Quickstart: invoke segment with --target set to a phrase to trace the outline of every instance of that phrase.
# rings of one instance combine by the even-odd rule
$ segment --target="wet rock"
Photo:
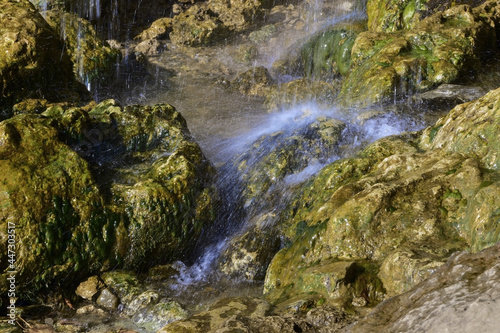
[[[262,66],[258,66],[260,67],[255,67],[245,72],[238,75],[230,84],[231,88],[236,90],[241,93],[253,96],[265,96],[269,89],[270,85],[272,85],[274,81],[267,69]]]
[[[500,90],[496,89],[476,100],[471,102],[459,105],[453,109],[450,113],[438,120],[435,125],[426,129],[421,138],[420,145],[426,149],[433,149],[440,148],[452,152],[457,152],[471,156],[476,156],[480,162],[482,167],[494,170],[499,170],[500,166],[500,154],[497,142],[500,135],[500,129],[498,111],[500,107],[499,100]]]
[[[35,114],[39,114],[45,111],[47,108],[48,101],[44,99],[26,99],[16,104],[11,108],[14,114],[30,113]]]
[[[75,292],[77,295],[85,299],[90,300],[94,300],[94,296],[97,296],[98,293],[105,288],[105,286],[98,276],[93,276],[88,279],[80,284],[77,288]]]
[[[435,86],[445,83],[452,83],[462,75],[479,67],[481,57],[483,52],[496,50],[496,44],[491,44],[486,41],[495,39],[495,33],[486,13],[479,11],[475,11],[466,5],[453,7],[445,11],[437,13],[423,20],[411,30],[392,33],[375,32],[370,31],[359,34],[352,48],[352,67],[348,76],[343,83],[339,96],[340,102],[345,105],[350,104],[367,105],[383,101],[388,98],[403,98],[417,91],[427,90]]]
[[[220,271],[234,278],[244,278],[250,280],[261,281],[264,279],[267,268],[274,255],[281,248],[281,241],[278,233],[272,228],[273,222],[273,217],[270,217],[270,225],[266,225],[266,216],[260,218],[256,225],[250,222],[251,226],[239,236],[234,237],[221,256],[219,267]]]
[[[145,30],[134,39],[136,39],[144,42],[152,39],[159,40],[169,39],[169,34],[172,29],[172,18],[162,18],[153,22],[149,28]]]
[[[163,51],[165,47],[163,44],[156,39],[152,39],[141,42],[134,49],[135,52],[139,52],[144,54],[148,56],[157,55]]]
[[[132,319],[136,325],[144,328],[149,331],[154,332],[160,329],[169,323],[188,318],[188,313],[182,308],[180,304],[172,300],[162,299],[157,303],[141,309],[136,312],[133,316]]]
[[[66,276],[60,281],[73,281],[67,277],[75,273],[84,275],[114,267],[127,267],[137,270],[145,270],[156,263],[172,262],[175,255],[189,252],[201,232],[213,219],[214,190],[209,179],[213,170],[188,132],[185,121],[173,107],[166,105],[121,108],[113,101],[106,101],[88,110],[60,105],[51,107],[41,115],[22,114],[1,123],[1,166],[4,171],[0,187],[2,192],[0,216],[6,231],[8,222],[16,224],[16,235],[22,244],[32,244],[30,250],[21,246],[17,252],[18,289],[33,292],[61,276]],[[7,259],[5,252],[1,258],[2,270],[6,269]],[[7,236],[5,231],[0,236],[5,242]],[[31,288],[23,288],[24,283],[29,283]],[[1,287],[6,289],[6,278]]]
[[[79,308],[76,310],[76,314],[81,315],[85,315],[89,314],[99,316],[107,316],[108,314],[107,312],[101,309],[94,306],[95,305],[90,304]]]
[[[83,84],[102,82],[111,78],[116,72],[115,66],[119,63],[121,55],[119,50],[111,48],[106,41],[102,40],[97,34],[94,28],[89,21],[78,17],[74,14],[55,11],[49,11],[44,13],[47,21],[58,33],[62,37],[69,54],[74,65],[73,69],[76,75]]]
[[[273,36],[276,33],[277,29],[276,25],[272,24],[270,24],[261,28],[250,33],[248,37],[253,43],[258,44],[269,41]]]
[[[437,109],[448,110],[457,105],[477,99],[487,93],[486,91],[480,87],[458,85],[454,84],[443,84],[433,90],[418,94],[417,94],[412,98],[418,103],[420,103],[431,109],[435,110]]]
[[[487,332],[496,332],[498,328],[498,319],[496,315],[500,309],[497,299],[500,295],[500,272],[499,268],[500,258],[500,248],[498,244],[473,255],[465,252],[457,252],[430,277],[405,294],[392,298],[376,307],[371,314],[349,328],[346,332],[416,332],[420,331],[435,332],[443,330],[472,332],[476,331]]]
[[[266,97],[266,105],[269,111],[273,111],[290,108],[291,107],[312,101],[322,107],[327,107],[333,105],[336,97],[337,97],[340,87],[337,81],[330,83],[322,81],[313,81],[306,79],[299,79],[277,85],[272,87]]]
[[[173,43],[180,45],[188,45],[193,46],[209,44],[228,37],[230,33],[241,32],[248,28],[259,20],[262,15],[262,5],[260,1],[246,0],[237,0],[230,3],[220,0],[211,0],[205,3],[197,3],[193,5],[185,11],[177,15],[172,18],[172,31],[170,34],[170,38]]]
[[[367,3],[368,26],[370,30],[382,32],[392,32],[403,29],[410,29],[414,27],[423,19],[437,12],[446,10],[454,6],[466,4],[474,7],[486,1],[484,0],[435,1],[414,1],[370,0]]]
[[[0,51],[0,109],[0,121],[12,115],[12,105],[25,98],[44,99],[52,101],[59,101],[64,100],[77,101],[83,98],[88,98],[88,94],[83,86],[77,83],[72,72],[72,66],[71,61],[64,51],[58,37],[32,4],[27,0],[18,1],[6,0],[0,4]]]
[[[264,290],[269,300],[274,301],[306,293],[316,293],[342,302],[343,289],[336,283],[335,266],[348,262],[370,259],[371,268],[356,271],[354,277],[365,284],[347,299],[351,305],[361,305],[359,297],[364,297],[368,305],[383,299],[385,293],[393,295],[407,290],[430,275],[455,251],[466,249],[478,251],[499,241],[497,212],[499,192],[497,160],[498,124],[498,89],[475,101],[460,105],[432,126],[424,130],[422,135],[415,134],[384,138],[373,143],[355,157],[337,161],[327,166],[303,187],[301,194],[283,213],[284,218],[278,222],[283,233],[289,240],[288,245],[276,254],[267,271]]]
[[[110,291],[110,289],[106,288],[102,290],[97,299],[96,302],[98,305],[107,310],[113,311],[116,310],[120,302],[119,298]]]

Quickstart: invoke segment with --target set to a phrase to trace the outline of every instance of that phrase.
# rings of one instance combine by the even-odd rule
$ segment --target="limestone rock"
[[[264,290],[269,300],[274,301],[306,293],[315,293],[337,300],[343,291],[335,283],[334,269],[327,267],[347,261],[371,260],[373,267],[367,271],[375,275],[368,284],[368,290],[377,290],[376,297],[367,300],[382,300],[384,292],[393,295],[407,290],[430,275],[455,251],[466,249],[478,251],[494,244],[500,239],[498,228],[499,187],[498,178],[498,114],[500,110],[498,94],[500,90],[495,90],[475,101],[459,105],[434,125],[424,130],[421,136],[415,133],[381,139],[366,148],[355,157],[337,161],[323,168],[317,176],[304,185],[300,195],[283,213],[283,218],[278,220],[287,246],[278,252],[269,265]],[[378,277],[386,289],[379,288]]]
[[[433,110],[439,109],[448,111],[456,105],[471,101],[479,98],[486,94],[486,91],[480,87],[468,86],[453,84],[442,84],[435,89],[422,93],[416,94],[413,98],[416,103],[420,103]]]
[[[213,169],[189,134],[184,118],[170,105],[120,108],[114,101],[107,101],[86,109],[53,104],[41,115],[22,114],[0,123],[0,164],[2,169],[0,214],[4,232],[0,232],[0,239],[7,241],[7,223],[15,223],[19,242],[31,245],[30,249],[23,246],[17,250],[18,287],[23,290],[24,283],[30,283],[29,291],[33,292],[64,275],[63,281],[73,281],[67,277],[76,274],[84,275],[115,267],[125,267],[137,270],[145,270],[155,264],[174,262],[178,253],[188,253],[201,233],[214,219],[213,208],[216,198],[211,178]],[[1,254],[2,270],[7,267],[7,253]]]

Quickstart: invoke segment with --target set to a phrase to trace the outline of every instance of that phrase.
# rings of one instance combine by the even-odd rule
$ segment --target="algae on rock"
[[[391,296],[407,290],[427,277],[455,251],[466,249],[477,251],[494,244],[500,240],[500,232],[498,160],[499,120],[498,88],[478,100],[458,106],[423,133],[384,138],[367,147],[355,157],[337,161],[327,166],[313,179],[304,186],[300,195],[282,214],[281,233],[289,239],[288,245],[273,258],[266,275],[265,292],[269,300],[275,302],[308,292],[314,292],[330,298],[343,299],[344,306],[355,299],[355,294],[345,294],[345,290],[333,284],[338,279],[334,270],[326,270],[326,277],[321,277],[318,284],[310,282],[312,272],[322,271],[326,263],[367,260],[380,269],[376,274],[383,284],[384,292]],[[368,297],[368,303],[375,304],[378,297]],[[370,284],[377,286],[376,278]]]
[[[155,264],[168,262],[180,257],[188,256],[203,228],[208,227],[214,219],[215,190],[212,185],[212,168],[190,136],[184,118],[170,105],[120,107],[111,99],[87,110],[54,105],[50,107],[41,115],[22,114],[0,123],[0,161],[2,168],[0,217],[3,225],[9,222],[15,223],[19,246],[17,256],[19,286],[29,297],[36,295],[37,290],[54,282],[64,284],[68,276],[81,275],[117,267],[126,267],[136,270],[144,270]],[[6,269],[5,252],[2,256],[2,272]],[[6,240],[6,226],[0,234],[0,239]],[[21,288],[29,282],[31,288]]]

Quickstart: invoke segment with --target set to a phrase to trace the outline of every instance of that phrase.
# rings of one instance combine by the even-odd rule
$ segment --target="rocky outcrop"
[[[0,116],[0,121],[12,115],[12,105],[26,98],[41,98],[53,101],[77,101],[88,96],[84,86],[77,83],[72,72],[72,64],[65,52],[58,36],[28,0],[15,1],[7,0],[0,3]]]
[[[211,182],[212,168],[190,136],[183,117],[171,105],[158,105],[150,107],[131,106],[122,108],[113,101],[106,101],[98,105],[85,109],[51,105],[42,115],[22,114],[0,123],[1,134],[0,163],[4,171],[1,176],[0,220],[3,227],[0,236],[2,243],[7,240],[7,223],[16,224],[16,235],[19,246],[16,253],[17,281],[20,290],[25,290],[25,296],[34,296],[37,290],[55,281],[64,284],[68,276],[88,273],[120,266],[142,271],[157,263],[165,263],[190,252],[203,228],[209,226],[214,217],[213,205],[216,199]],[[2,272],[7,266],[6,253],[2,253]]]
[[[379,294],[394,295],[403,292],[427,277],[455,251],[466,249],[478,251],[494,244],[500,239],[498,228],[499,187],[498,178],[498,140],[500,136],[498,121],[500,109],[498,102],[500,90],[494,90],[476,101],[460,105],[420,135],[414,134],[382,139],[369,146],[356,157],[337,161],[326,167],[302,189],[302,193],[283,215],[282,231],[291,242],[273,258],[266,275],[265,289],[268,299],[274,302],[297,295],[314,292],[333,299],[340,299],[344,305],[354,304],[357,297],[364,297],[367,304],[375,304],[382,299]],[[351,274],[339,273],[337,266],[363,263],[370,265]],[[353,287],[357,281],[370,282],[362,288]]]

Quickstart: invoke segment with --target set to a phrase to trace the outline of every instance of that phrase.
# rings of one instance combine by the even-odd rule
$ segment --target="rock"
[[[107,42],[101,39],[89,21],[81,18],[74,14],[57,11],[44,12],[47,21],[63,38],[66,47],[74,65],[73,69],[80,82],[93,85],[111,79],[116,72],[116,66],[120,61],[121,54],[119,50],[110,47]]]
[[[143,42],[148,41],[153,39],[156,40],[161,40],[168,39],[169,34],[172,30],[172,19],[167,17],[165,18],[161,18],[153,22],[149,28],[145,30],[135,38]]]
[[[238,75],[230,84],[231,88],[236,90],[243,94],[254,96],[265,96],[270,87],[273,83],[273,79],[270,74],[266,68],[262,66],[258,66]]]
[[[102,316],[107,316],[108,314],[103,310],[94,306],[95,305],[90,304],[79,308],[76,310],[76,314],[83,315],[89,314],[93,315]]]
[[[307,103],[313,101],[321,107],[331,107],[334,103],[340,88],[336,81],[329,83],[322,81],[313,81],[306,79],[298,79],[271,87],[271,89],[267,95],[265,104],[269,111],[273,111],[290,108],[303,103]]]
[[[141,289],[137,277],[134,273],[120,270],[115,270],[108,272],[104,273],[101,277],[110,290],[120,298],[120,300],[124,305],[131,302],[135,297],[141,293]]]
[[[197,3],[193,5],[185,11],[177,15],[172,18],[172,31],[170,34],[170,39],[174,44],[195,46],[210,44],[228,37],[231,32],[242,32],[260,19],[262,15],[262,5],[260,1],[248,0],[236,0],[230,3],[222,0],[210,0],[205,3]]]
[[[163,51],[164,47],[165,46],[156,39],[152,39],[141,42],[137,45],[134,50],[135,52],[139,52],[144,54],[148,56],[157,55]]]
[[[472,6],[476,6],[486,1],[484,0],[476,1],[470,0],[448,1],[403,1],[381,0],[369,0],[367,3],[368,27],[371,31],[386,32],[392,32],[403,29],[410,29],[414,27],[423,19],[439,11],[443,11],[455,6],[466,4]]]
[[[447,111],[457,105],[477,99],[487,93],[486,91],[480,87],[458,85],[454,84],[442,84],[435,89],[422,93],[414,95],[413,98],[416,103],[421,103],[426,107],[434,110],[439,109],[445,110]]]
[[[346,332],[416,332],[420,331],[431,332],[438,332],[444,330],[466,332],[497,332],[499,320],[496,315],[500,310],[500,306],[497,301],[500,296],[500,272],[498,268],[500,263],[500,245],[498,244],[477,253],[457,252],[431,276],[406,293],[392,298],[376,307],[369,315],[347,329]]]
[[[477,157],[480,162],[482,167],[493,170],[499,170],[500,166],[500,154],[497,142],[500,135],[500,122],[498,114],[500,106],[498,99],[500,95],[500,90],[496,89],[476,100],[471,102],[459,105],[452,110],[448,114],[437,121],[435,125],[426,129],[423,134],[420,141],[420,146],[425,149],[433,149],[440,148],[452,152],[458,152],[467,155]]]
[[[76,82],[73,74],[71,61],[63,50],[63,46],[57,35],[28,0],[5,0],[0,5],[0,55],[0,121],[13,115],[11,106],[23,99],[29,98],[49,100],[53,102],[66,100],[71,101],[78,101],[89,97],[84,87]]]
[[[94,296],[97,296],[98,293],[105,288],[105,286],[98,276],[93,276],[88,279],[80,284],[76,290],[75,293],[79,296],[83,298],[91,301],[94,300]]]
[[[141,309],[134,314],[132,318],[135,324],[146,329],[151,332],[156,331],[172,322],[186,319],[188,317],[188,313],[184,310],[180,304],[172,300],[162,299],[157,303],[148,307]]]
[[[110,289],[106,288],[101,291],[101,292],[96,301],[97,304],[107,310],[113,311],[116,310],[120,302],[119,298],[110,291]]]
[[[364,270],[369,276],[352,275],[367,283],[347,302],[356,305],[361,295],[372,305],[384,298],[385,293],[393,295],[407,290],[428,276],[455,251],[467,249],[477,252],[499,241],[497,208],[500,191],[498,180],[498,113],[500,109],[498,95],[500,90],[496,90],[475,101],[459,105],[434,125],[424,130],[422,135],[408,134],[378,140],[355,157],[337,161],[327,166],[303,187],[300,194],[277,220],[287,245],[272,259],[267,272],[264,291],[271,302],[306,293],[316,293],[337,301],[344,290],[332,281],[338,280],[335,267],[343,263],[367,260],[371,267]],[[368,291],[373,292],[373,297],[367,297]]]
[[[496,45],[492,45],[486,41],[494,39],[494,30],[488,17],[483,13],[473,10],[467,6],[463,5],[453,7],[443,12],[439,12],[422,20],[412,30],[389,33],[367,31],[359,34],[352,48],[352,66],[349,74],[343,83],[339,96],[340,103],[344,105],[355,104],[363,106],[384,101],[389,98],[403,98],[417,91],[424,91],[441,84],[454,82],[463,74],[478,68],[483,51],[496,50]]]
[[[0,123],[0,164],[3,172],[1,178],[0,216],[6,231],[8,221],[15,224],[17,239],[24,244],[33,244],[29,251],[22,246],[17,252],[18,286],[22,292],[24,284],[30,282],[30,294],[62,276],[59,281],[75,281],[67,278],[73,274],[87,275],[114,267],[125,267],[140,271],[155,265],[173,262],[176,255],[189,253],[203,229],[214,220],[213,205],[217,199],[210,179],[213,169],[189,134],[185,121],[180,114],[168,105],[121,108],[112,100],[87,109],[64,106],[52,106],[41,115],[22,114]],[[6,268],[7,258],[5,253],[1,256],[2,270]],[[0,233],[0,238],[6,241],[7,233]],[[7,286],[5,281],[1,286],[1,290]]]

